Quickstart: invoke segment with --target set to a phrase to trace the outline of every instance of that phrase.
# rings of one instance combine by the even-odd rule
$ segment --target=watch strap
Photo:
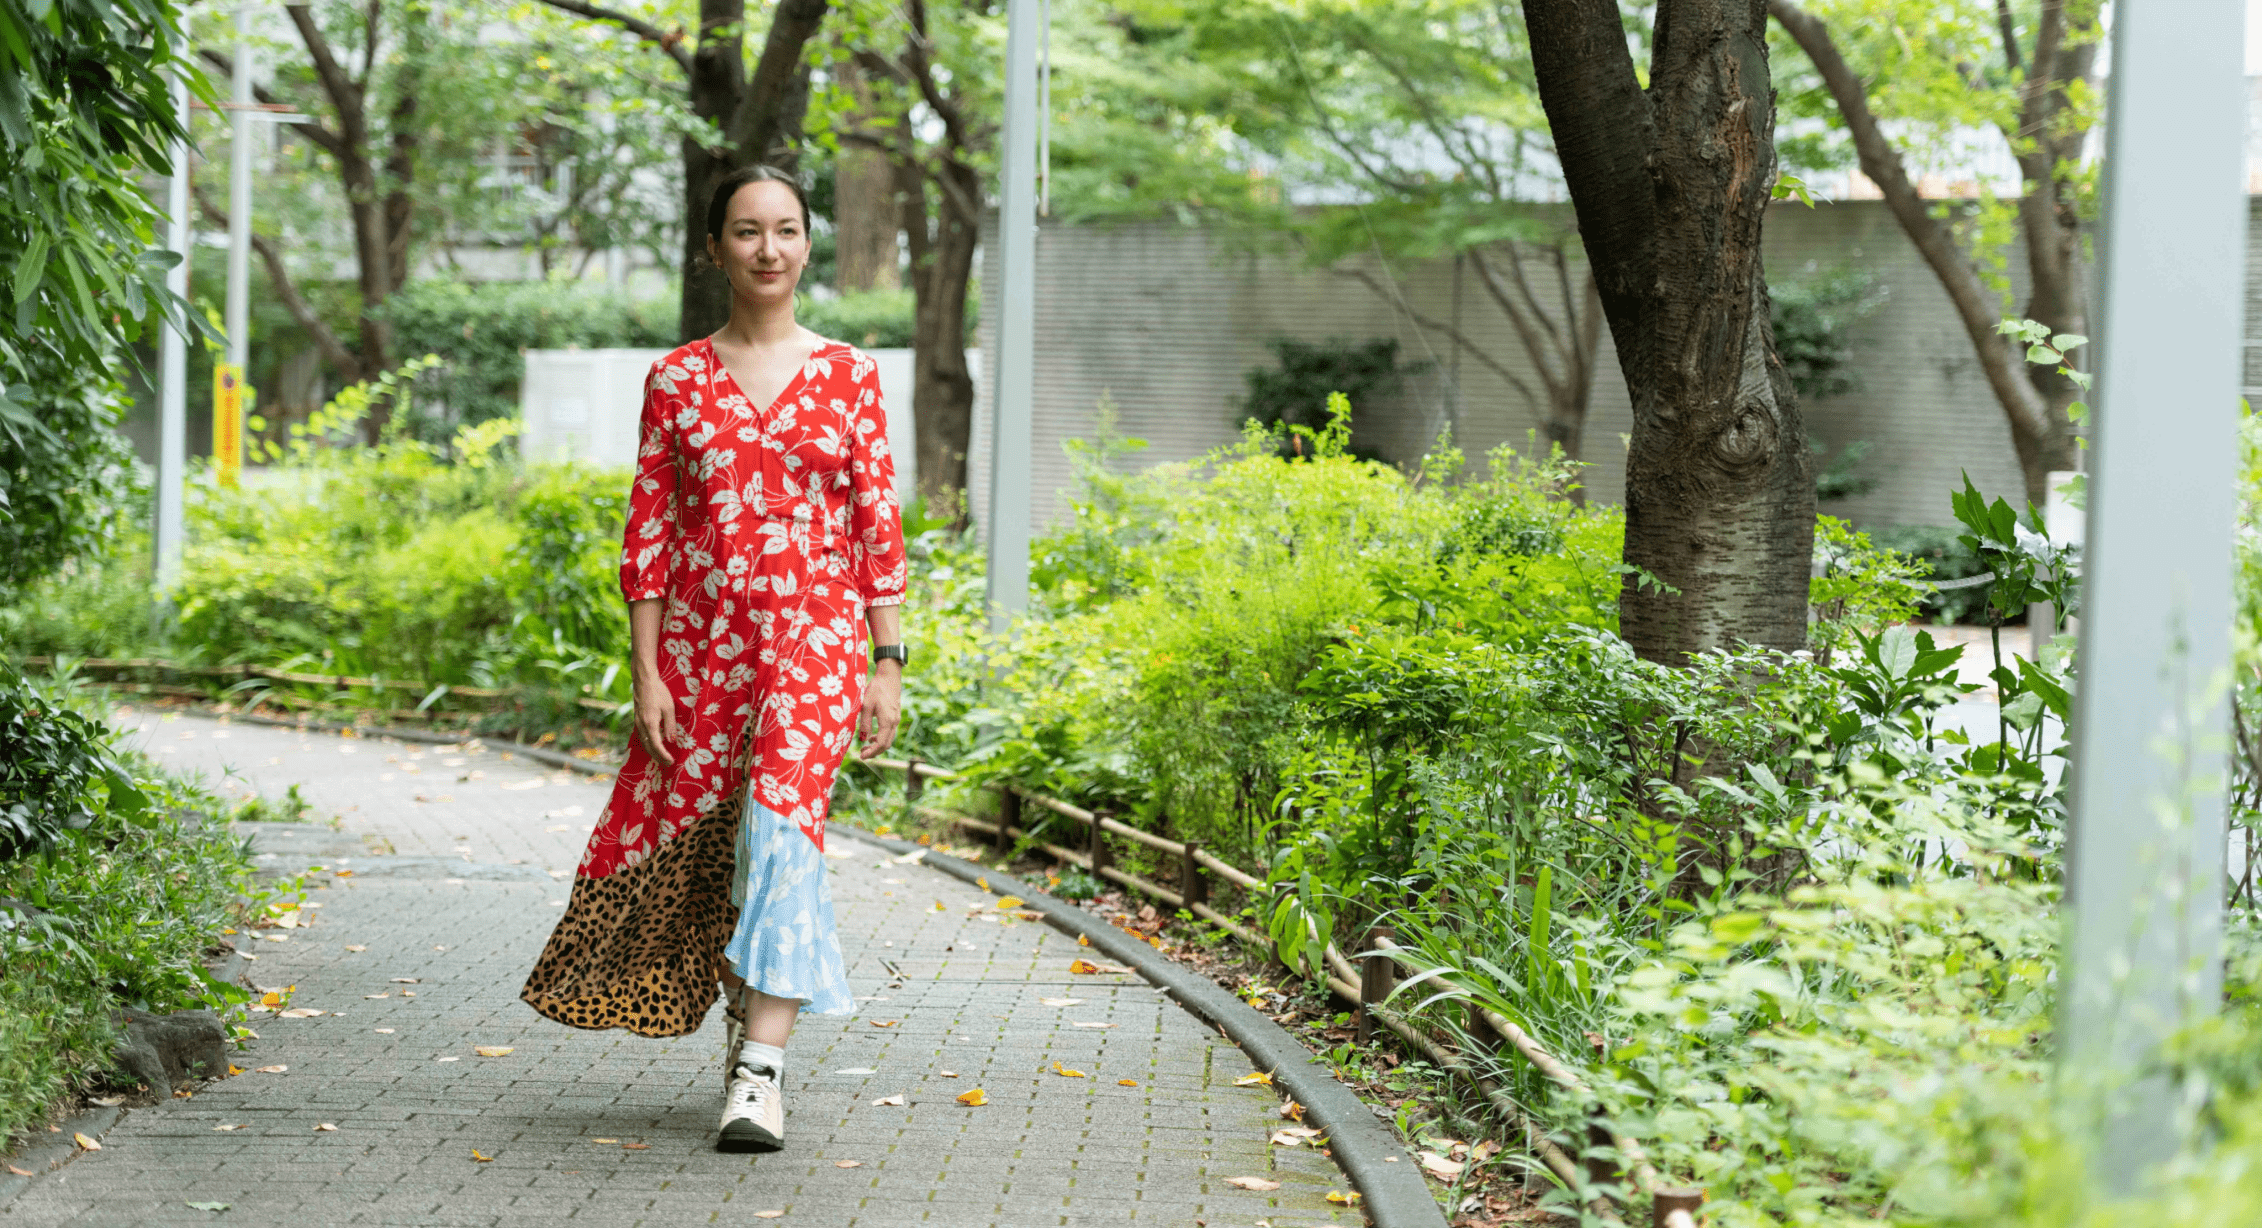
[[[871,658],[875,661],[892,659],[907,667],[908,663],[908,650],[904,644],[892,644],[890,645],[873,645]]]

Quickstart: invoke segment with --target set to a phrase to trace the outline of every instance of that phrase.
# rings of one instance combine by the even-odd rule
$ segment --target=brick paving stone
[[[1230,1043],[1135,977],[1068,975],[1080,948],[1050,928],[1001,916],[976,889],[836,833],[827,854],[842,943],[861,1008],[856,1018],[805,1017],[787,1051],[788,1147],[764,1157],[714,1152],[722,1039],[720,1010],[696,1036],[662,1040],[569,1029],[536,1016],[515,995],[557,916],[608,785],[503,754],[122,710],[120,718],[162,762],[206,775],[226,795],[279,797],[294,783],[316,810],[310,823],[251,825],[260,866],[280,875],[319,865],[352,872],[309,894],[316,922],[275,942],[238,935],[253,985],[297,987],[292,1004],[332,1012],[306,1019],[253,1018],[259,1035],[236,1064],[289,1066],[285,1074],[245,1074],[125,1117],[92,1152],[34,1183],[0,1213],[22,1224],[471,1225],[797,1223],[858,1228],[966,1226],[1358,1224],[1364,1217],[1323,1200],[1349,1183],[1323,1154],[1266,1146],[1278,1098],[1266,1088],[1230,1086],[1250,1065]],[[1281,1180],[1279,1192],[1245,1192],[1224,1182],[1241,1174]],[[978,1085],[991,1103],[968,1109],[953,1097]],[[229,1202],[225,1216],[188,1209],[186,1201]],[[473,1045],[513,1046],[506,1058],[476,1057]],[[1085,1080],[1051,1074],[1053,1062],[1089,1073]],[[1045,1007],[1043,997],[1079,997],[1077,1007]],[[871,1105],[901,1093],[906,1107]]]

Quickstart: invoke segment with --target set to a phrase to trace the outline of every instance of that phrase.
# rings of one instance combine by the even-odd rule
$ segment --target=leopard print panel
[[[620,1028],[648,1037],[684,1036],[697,1030],[719,993],[718,982],[725,968],[724,949],[738,919],[730,901],[733,848],[746,793],[738,788],[720,805],[636,864],[600,878],[576,877],[567,908],[523,988],[521,998],[545,1017],[586,1030]]]

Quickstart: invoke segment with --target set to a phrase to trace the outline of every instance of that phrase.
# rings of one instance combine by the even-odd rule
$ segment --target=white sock
[[[757,1069],[766,1068],[782,1085],[784,1051],[782,1047],[747,1041],[742,1043],[738,1057],[738,1064]]]

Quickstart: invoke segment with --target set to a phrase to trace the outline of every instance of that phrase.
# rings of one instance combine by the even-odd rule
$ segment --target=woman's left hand
[[[864,691],[857,727],[860,748],[859,759],[869,760],[882,753],[892,745],[899,724],[902,683],[902,666],[890,658],[875,663]]]

